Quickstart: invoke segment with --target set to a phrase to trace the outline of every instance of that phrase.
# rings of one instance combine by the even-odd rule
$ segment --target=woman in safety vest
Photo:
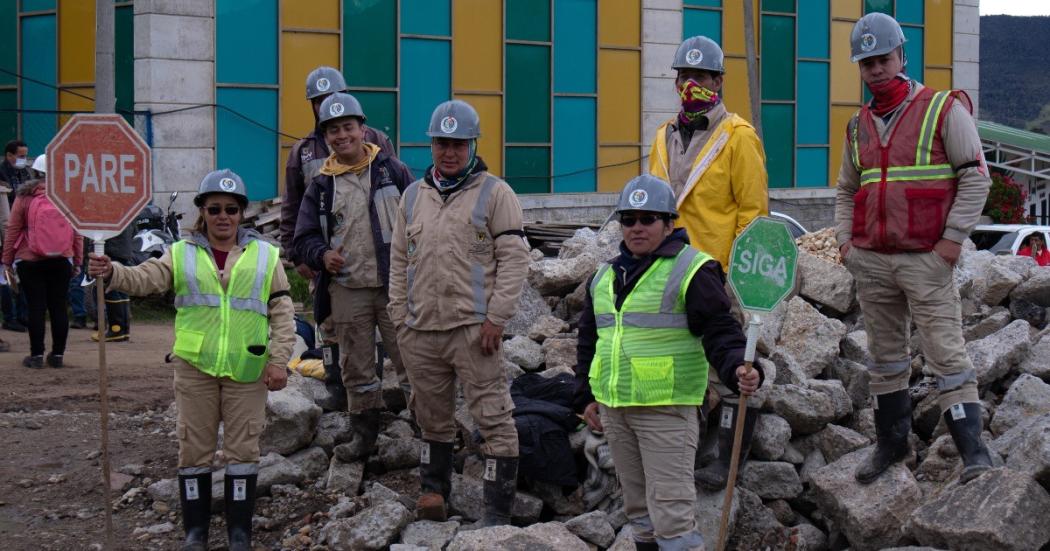
[[[260,450],[258,441],[264,424],[267,392],[283,389],[287,381],[287,364],[294,342],[294,314],[287,278],[279,262],[279,250],[261,239],[258,233],[238,227],[248,200],[242,179],[230,170],[212,171],[203,179],[194,202],[201,210],[191,238],[176,242],[164,256],[130,268],[110,261],[109,257],[90,255],[89,274],[107,280],[109,289],[139,296],[174,291],[176,311],[174,352],[176,401],[178,410],[179,468],[178,477],[186,538],[182,550],[207,550],[212,490],[211,466],[216,447],[219,422],[223,423],[223,450],[226,463],[224,493],[229,550],[251,550],[251,533]]]
[[[711,367],[728,387],[748,396],[762,384],[761,370],[744,371],[743,358],[746,339],[731,312],[722,268],[716,259],[691,247],[685,230],[673,228],[677,215],[673,190],[667,182],[649,174],[632,179],[622,191],[617,208],[623,236],[619,256],[600,267],[590,281],[580,322],[575,406],[592,430],[605,432],[623,493],[624,505],[638,550],[674,549],[693,550],[705,549],[695,518],[694,462],[699,436],[698,406],[703,403]]]

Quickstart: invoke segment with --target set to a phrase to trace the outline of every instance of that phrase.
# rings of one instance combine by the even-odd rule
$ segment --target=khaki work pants
[[[886,254],[851,246],[845,260],[846,267],[856,279],[858,297],[864,319],[873,365],[869,367],[871,392],[875,395],[887,394],[908,388],[911,360],[909,348],[909,312],[918,330],[926,363],[935,375],[939,392],[939,406],[943,412],[954,404],[979,401],[975,370],[967,354],[961,326],[961,301],[953,282],[953,269],[936,252]]]
[[[696,490],[694,479],[694,461],[698,443],[698,406],[662,406],[610,408],[600,404],[600,415],[623,493],[624,511],[630,522],[635,539],[642,542],[660,541],[662,549],[703,549],[703,541],[695,521]]]
[[[329,318],[334,340],[339,346],[342,379],[347,392],[349,413],[359,413],[368,409],[383,407],[381,376],[376,370],[376,329],[377,325],[386,351],[392,361],[402,389],[408,394],[410,390],[396,336],[396,332],[387,312],[388,295],[385,288],[348,288],[333,282],[329,287],[331,298],[332,312]]]
[[[223,450],[226,461],[231,464],[244,463],[258,463],[260,454],[259,438],[265,424],[265,411],[268,390],[262,381],[262,377],[254,383],[240,383],[228,378],[219,378],[206,374],[180,359],[175,359],[174,386],[178,415],[176,431],[179,441],[179,468],[210,468],[217,446],[219,423],[223,423]]]
[[[455,410],[456,398],[456,378],[461,382],[464,396],[471,415],[477,424],[484,441],[480,449],[487,456],[518,457],[518,439],[515,425],[512,418],[513,406],[502,362],[502,347],[489,356],[482,355],[480,344],[480,324],[473,324],[446,331],[418,331],[403,325],[398,334],[398,341],[405,359],[409,378],[413,389],[410,406],[421,429],[423,439],[438,442],[453,442],[456,434]]]

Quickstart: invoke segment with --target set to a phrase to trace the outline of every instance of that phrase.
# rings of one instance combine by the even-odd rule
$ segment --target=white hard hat
[[[31,168],[35,171],[46,174],[47,170],[46,168],[47,164],[46,155],[44,154],[39,154],[35,159],[33,163]]]

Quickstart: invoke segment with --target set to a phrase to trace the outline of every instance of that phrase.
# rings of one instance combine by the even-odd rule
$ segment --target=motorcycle
[[[183,215],[174,211],[175,201],[179,192],[172,191],[166,211],[151,202],[139,215],[135,220],[136,230],[134,237],[133,253],[135,264],[139,264],[151,258],[159,258],[177,241],[181,238],[181,220]]]

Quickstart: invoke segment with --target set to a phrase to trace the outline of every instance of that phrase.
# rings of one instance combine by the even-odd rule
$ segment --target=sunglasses
[[[231,205],[227,205],[225,208],[219,205],[209,205],[206,207],[206,211],[209,215],[216,216],[224,211],[227,215],[232,216],[238,214],[241,210],[239,206]]]
[[[621,225],[625,227],[632,227],[639,222],[643,225],[648,226],[654,224],[656,221],[664,219],[662,216],[649,214],[639,216],[629,215],[622,215],[620,218]]]

